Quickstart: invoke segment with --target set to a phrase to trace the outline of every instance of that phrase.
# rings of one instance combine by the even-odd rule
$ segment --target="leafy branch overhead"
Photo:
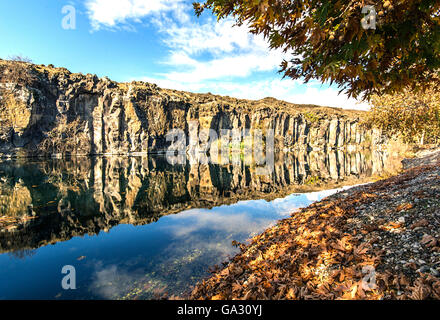
[[[424,89],[425,80],[432,81],[440,69],[440,0],[434,0],[256,0],[207,0],[193,4],[198,16],[205,10],[211,10],[219,19],[233,17],[238,25],[248,25],[251,33],[264,35],[269,42],[271,48],[280,48],[293,57],[281,63],[281,71],[285,76],[295,79],[302,78],[307,82],[313,79],[336,84],[350,96],[368,99],[373,94],[394,93],[410,86],[413,90]],[[366,21],[362,8],[367,5],[374,6],[376,13],[376,22],[375,29],[364,29],[361,24],[361,20]]]

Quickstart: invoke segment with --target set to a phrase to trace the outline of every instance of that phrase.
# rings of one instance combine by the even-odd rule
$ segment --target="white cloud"
[[[217,79],[237,77],[245,78],[255,72],[276,70],[282,60],[282,56],[278,54],[269,54],[259,51],[251,51],[251,52],[228,56],[228,55],[206,61],[198,61],[181,52],[179,53],[172,53],[167,63],[174,66],[177,69],[184,69],[184,71],[175,71],[162,75],[171,81],[190,82],[198,82],[211,79]]]
[[[230,18],[219,22],[209,18],[202,23],[197,20],[195,22],[190,20],[182,24],[169,19],[157,21],[157,25],[164,36],[163,42],[170,48],[170,53],[163,62],[173,70],[171,72],[158,74],[154,77],[147,77],[142,80],[156,83],[162,87],[196,92],[207,92],[255,100],[267,97],[272,97],[294,103],[313,104],[351,109],[367,110],[369,107],[366,103],[361,104],[343,94],[338,95],[338,89],[317,86],[316,82],[311,82],[307,85],[302,85],[300,81],[295,81],[288,79],[283,79],[279,76],[273,76],[269,79],[261,80],[253,80],[256,72],[273,72],[277,71],[282,60],[288,57],[280,50],[269,50],[266,40],[260,35],[250,34],[246,26],[234,26],[234,22]]]
[[[189,22],[183,25],[174,24],[160,25],[161,31],[168,34],[164,41],[168,46],[185,52],[191,54],[199,53],[207,51],[216,54],[228,52],[229,53],[235,50],[254,50],[267,52],[267,44],[261,37],[250,34],[246,26],[234,26],[233,20],[229,19],[222,20],[218,22],[210,17],[205,23],[201,24],[197,22]]]
[[[189,1],[183,0],[88,0],[87,6],[93,29],[125,27],[131,22],[140,22],[143,17],[149,16],[149,20],[157,29],[159,35],[168,51],[158,62],[168,71],[143,78],[143,80],[156,83],[162,87],[195,92],[208,92],[255,100],[270,96],[282,100],[295,103],[313,104],[354,109],[369,109],[367,103],[360,104],[343,94],[338,95],[338,90],[325,86],[321,87],[312,82],[306,85],[274,75],[283,59],[288,57],[280,50],[269,50],[266,40],[260,35],[251,34],[246,26],[235,26],[232,19],[217,21],[211,17],[195,18]],[[266,73],[264,80],[255,80],[257,75],[261,76]]]
[[[126,24],[130,21],[136,22],[140,22],[140,19],[150,14],[166,11],[176,10],[180,7],[182,0],[87,0],[86,5],[88,12],[89,20],[90,18],[92,26],[96,31],[102,27],[114,28],[121,24]]]
[[[324,89],[320,89],[313,87],[306,87],[305,91],[301,94],[291,95],[285,99],[288,101],[300,104],[313,104],[347,109],[364,110],[369,110],[370,106],[367,102],[359,102],[353,98],[349,98],[343,93],[339,94],[337,89],[328,88]]]
[[[269,50],[268,45],[262,36],[251,34],[246,26],[234,26],[234,22],[230,19],[222,20],[218,23],[210,17],[200,24],[200,20],[177,23],[171,19],[165,23],[161,20],[155,22],[164,38],[163,42],[170,50],[170,54],[164,58],[163,63],[171,67],[174,71],[161,75],[166,79],[178,82],[199,82],[211,79],[220,79],[237,77],[244,78],[249,76],[256,72],[277,70],[285,55],[279,50]]]

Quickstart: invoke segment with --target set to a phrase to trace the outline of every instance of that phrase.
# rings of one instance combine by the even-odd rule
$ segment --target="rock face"
[[[306,105],[296,105],[269,98],[257,101],[243,100],[207,94],[200,94],[162,89],[153,84],[141,82],[119,83],[92,75],[74,74],[63,68],[51,68],[40,65],[24,65],[32,76],[30,81],[25,82],[10,78],[11,63],[0,59],[0,113],[1,117],[0,152],[3,156],[25,156],[47,154],[66,154],[85,155],[108,154],[133,154],[165,151],[171,143],[166,141],[166,134],[173,129],[183,130],[186,134],[198,135],[202,129],[212,129],[220,134],[221,129],[260,130],[265,133],[267,129],[273,129],[275,134],[275,145],[278,150],[320,150],[347,147],[357,148],[374,146],[379,140],[379,133],[360,126],[362,112]]]

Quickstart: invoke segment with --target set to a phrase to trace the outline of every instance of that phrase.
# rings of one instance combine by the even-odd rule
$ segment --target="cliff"
[[[270,98],[255,101],[238,99],[209,94],[197,94],[173,90],[162,89],[153,84],[142,82],[119,83],[89,74],[85,75],[70,72],[64,68],[0,60],[0,156],[28,156],[58,154],[86,155],[109,154],[141,154],[164,151],[169,145],[164,136],[172,129],[182,129],[188,135],[190,130],[196,134],[202,129],[210,128],[218,132],[222,129],[261,129],[264,133],[267,128],[274,129],[276,150],[321,150],[346,147],[370,147],[380,140],[378,132],[364,128],[359,124],[364,112],[308,105],[297,105]],[[193,120],[196,125],[190,126]]]

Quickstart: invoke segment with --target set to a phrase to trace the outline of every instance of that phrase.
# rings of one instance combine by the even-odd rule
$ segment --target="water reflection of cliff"
[[[207,208],[249,199],[269,199],[278,198],[291,193],[311,191],[330,188],[345,184],[355,184],[367,181],[370,176],[380,173],[384,166],[384,156],[377,152],[344,153],[340,150],[327,153],[314,152],[285,156],[276,160],[273,174],[266,176],[256,176],[254,166],[242,163],[238,165],[188,165],[171,166],[162,158],[123,157],[77,158],[69,160],[21,161],[11,161],[0,163],[0,252],[26,251],[51,243],[67,240],[75,236],[99,233],[119,224],[146,224],[157,220],[162,216],[179,212],[189,208]]]

